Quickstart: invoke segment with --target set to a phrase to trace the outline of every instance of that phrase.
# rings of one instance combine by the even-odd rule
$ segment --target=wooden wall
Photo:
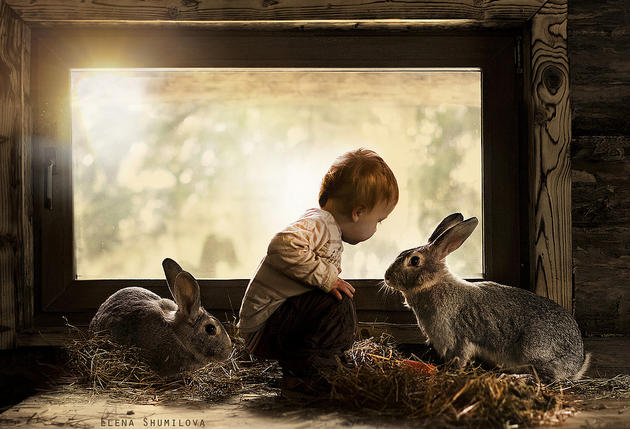
[[[0,0],[0,347],[5,348],[15,344],[15,325],[27,326],[32,319],[32,297],[31,293],[33,284],[32,271],[23,268],[32,265],[32,244],[29,218],[32,212],[32,200],[30,190],[31,175],[30,158],[29,82],[30,70],[30,30],[4,2]],[[25,289],[18,299],[15,293],[17,284]]]
[[[582,329],[588,334],[619,334],[630,335],[630,15],[628,2],[623,0],[569,0],[568,38],[570,66],[573,140],[571,144],[572,174],[573,253],[574,263],[576,315]]]
[[[446,19],[460,18],[485,26],[498,25],[505,21],[526,22],[532,17],[531,71],[531,113],[536,128],[534,160],[541,160],[532,171],[537,178],[531,190],[535,200],[544,202],[532,208],[533,271],[537,292],[555,299],[567,308],[571,308],[571,233],[578,234],[573,241],[577,317],[587,332],[628,332],[628,306],[623,294],[628,278],[628,239],[628,232],[623,223],[623,213],[629,213],[625,188],[620,178],[628,176],[628,163],[624,164],[624,150],[628,145],[628,126],[623,117],[623,87],[609,88],[610,78],[623,79],[623,66],[628,64],[619,50],[629,42],[622,1],[607,0],[591,6],[588,0],[571,0],[569,7],[568,40],[571,67],[570,82],[577,92],[570,98],[574,121],[572,142],[570,128],[566,127],[569,109],[566,80],[566,60],[550,61],[548,53],[561,54],[566,51],[566,0],[429,0],[422,2],[394,2],[376,3],[366,0],[347,2],[325,2],[321,0],[303,0],[295,2],[240,0],[203,0],[192,2],[177,0],[127,0],[116,4],[79,0],[0,0],[0,186],[0,348],[12,345],[14,324],[27,326],[32,314],[32,244],[23,237],[31,237],[30,175],[28,76],[30,37],[27,25],[53,22],[158,20],[160,25],[172,20],[191,21],[245,19],[416,19],[423,18]],[[599,60],[604,46],[609,57],[617,61],[606,74]],[[569,202],[570,187],[565,186],[570,171],[573,175],[572,211]],[[569,140],[573,154],[573,170],[565,156]],[[610,48],[608,42],[614,34],[619,40]],[[20,289],[19,303],[14,293],[16,286]],[[594,300],[602,305],[597,311]]]

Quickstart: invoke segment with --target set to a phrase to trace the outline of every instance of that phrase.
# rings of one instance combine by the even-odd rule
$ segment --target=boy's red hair
[[[381,201],[386,201],[394,204],[398,203],[399,193],[397,181],[392,171],[382,158],[374,151],[362,148],[344,154],[337,158],[323,178],[319,194],[319,205],[323,208],[329,199],[334,199],[340,203],[339,209],[346,214],[350,214],[354,207],[363,206],[369,211]]]

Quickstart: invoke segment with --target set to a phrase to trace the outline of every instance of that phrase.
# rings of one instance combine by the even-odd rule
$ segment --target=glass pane
[[[264,255],[270,238],[310,207],[316,207],[320,180],[337,155],[362,146],[377,151],[396,173],[400,188],[399,205],[371,239],[355,246],[344,244],[343,278],[382,278],[385,270],[401,250],[421,245],[444,216],[455,211],[481,218],[481,72],[477,70],[416,70],[212,69],[131,69],[127,70],[72,70],[73,172],[75,248],[78,279],[121,278],[162,278],[161,259],[171,256],[199,278],[250,278]],[[480,226],[466,243],[447,260],[456,274],[478,277],[482,270],[482,238]]]

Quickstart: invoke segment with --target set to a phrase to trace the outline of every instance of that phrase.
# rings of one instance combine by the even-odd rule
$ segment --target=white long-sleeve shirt
[[[268,246],[267,254],[259,266],[256,273],[248,285],[240,309],[238,327],[250,346],[254,347],[257,339],[255,334],[259,332],[273,312],[283,304],[286,299],[318,288],[329,293],[336,281],[340,272],[342,248],[341,231],[332,214],[322,209],[309,209],[297,220],[275,235]]]

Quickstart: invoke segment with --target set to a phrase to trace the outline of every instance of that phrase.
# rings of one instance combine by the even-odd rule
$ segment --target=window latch
[[[522,58],[523,54],[522,45],[522,37],[518,35],[515,39],[514,54],[514,58],[516,73],[519,75],[523,74],[523,63]]]
[[[44,207],[49,210],[53,211],[53,178],[55,163],[54,159],[49,159],[46,167],[45,182],[44,189],[45,187],[44,203]]]

